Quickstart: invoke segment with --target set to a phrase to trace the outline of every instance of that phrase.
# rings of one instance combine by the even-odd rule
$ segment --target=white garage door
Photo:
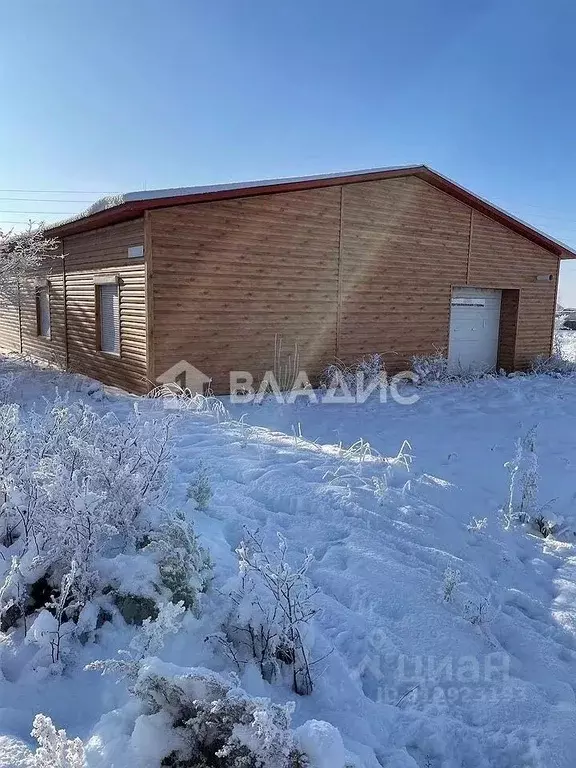
[[[449,346],[449,362],[451,370],[476,371],[487,371],[496,367],[497,361],[500,318],[501,291],[497,290],[462,287],[453,289],[451,304]]]

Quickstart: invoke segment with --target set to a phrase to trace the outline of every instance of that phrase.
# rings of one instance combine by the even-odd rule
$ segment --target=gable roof
[[[140,217],[147,210],[204,202],[318,188],[401,177],[414,176],[428,183],[514,231],[561,258],[576,258],[575,251],[473,193],[425,165],[415,165],[363,170],[311,176],[275,179],[218,185],[177,188],[134,192],[102,198],[85,211],[74,217],[47,227],[46,232],[50,237],[64,237]]]

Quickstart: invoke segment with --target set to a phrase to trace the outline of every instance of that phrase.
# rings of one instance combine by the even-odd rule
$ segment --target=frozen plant
[[[371,488],[373,492],[376,499],[378,499],[379,503],[383,504],[389,489],[387,480],[385,476],[381,478],[375,476],[371,478]]]
[[[144,620],[141,630],[133,639],[130,644],[134,659],[141,659],[156,654],[163,648],[166,636],[170,634],[175,634],[180,628],[183,615],[186,609],[182,601],[177,603],[167,602],[159,605],[159,611],[156,619],[148,618]]]
[[[165,518],[161,524],[149,534],[150,541],[145,549],[157,554],[159,571],[163,585],[170,590],[173,603],[181,601],[188,610],[198,611],[198,595],[205,591],[211,577],[212,567],[208,551],[199,545],[192,523],[187,520],[182,512],[176,512],[173,516]]]
[[[208,474],[204,467],[200,466],[197,472],[195,480],[190,485],[188,491],[188,497],[193,499],[198,510],[205,511],[208,507],[213,494]]]
[[[513,460],[504,465],[510,472],[508,501],[503,516],[504,527],[507,531],[514,522],[527,523],[536,512],[539,480],[538,459],[536,447],[536,427],[532,427],[525,436],[517,439],[515,456]]]
[[[364,357],[347,366],[341,360],[329,365],[323,372],[321,376],[321,385],[324,390],[331,390],[340,394],[353,396],[363,392],[370,392],[380,384],[385,385],[387,381],[385,362],[381,354],[376,353]]]
[[[552,354],[549,356],[541,355],[532,360],[530,366],[530,372],[536,374],[545,374],[558,377],[565,375],[567,376],[576,374],[576,363],[566,357],[563,351],[559,335],[562,322],[561,318],[557,318],[555,324],[555,331]]]
[[[322,744],[323,753],[330,755],[330,768],[345,768],[345,753],[339,732],[327,723],[308,721],[295,731],[291,727],[292,705],[275,704],[264,698],[253,698],[231,681],[204,668],[180,668],[153,660],[141,670],[133,691],[142,702],[148,715],[163,714],[163,722],[168,722],[176,733],[171,742],[179,745],[163,758],[162,765],[195,766],[206,768],[302,768],[316,763],[319,740]]]
[[[26,278],[41,266],[45,259],[57,257],[58,240],[51,238],[46,238],[42,225],[34,226],[31,222],[25,232],[17,233],[12,231],[4,232],[0,229],[0,287],[3,291],[7,286],[12,287],[19,281]]]
[[[411,363],[412,371],[417,375],[419,384],[425,384],[435,382],[442,382],[451,379],[448,368],[448,360],[445,354],[445,350],[437,349],[433,354],[427,355],[416,355],[411,358]]]
[[[229,414],[222,401],[207,391],[204,395],[193,391],[174,382],[156,387],[149,392],[146,397],[158,399],[166,410],[188,411],[216,418],[218,422],[229,419]]]
[[[479,533],[486,529],[488,524],[488,518],[477,518],[473,516],[467,526],[467,531],[475,533]]]
[[[550,520],[544,516],[545,515],[541,513],[533,518],[533,522],[534,526],[539,533],[545,538],[546,538],[556,531],[556,523],[552,520]]]
[[[17,620],[23,617],[24,621],[24,630],[26,633],[26,617],[25,613],[28,590],[27,586],[24,582],[23,576],[21,568],[20,558],[12,556],[10,567],[0,588],[0,631],[5,631],[15,624]]]
[[[444,601],[449,602],[453,601],[455,591],[461,582],[461,571],[448,566],[445,570],[443,576],[443,583],[442,592]]]
[[[476,601],[470,600],[464,605],[464,616],[472,625],[479,626],[488,623],[493,617],[491,609],[490,598],[482,598]]]
[[[50,717],[43,714],[37,714],[34,719],[31,734],[37,741],[39,745],[32,758],[32,768],[86,768],[86,762],[83,744],[79,738],[69,739],[64,729],[57,730]]]
[[[276,382],[281,392],[283,391],[287,392],[292,390],[297,380],[300,369],[300,358],[298,345],[295,341],[293,349],[285,359],[282,346],[283,339],[281,334],[275,334],[274,343],[274,349],[273,372]]]
[[[22,567],[37,571],[40,563],[54,588],[75,560],[78,568],[73,587],[76,597],[83,603],[89,601],[101,586],[96,567],[97,558],[111,550],[121,550],[133,545],[139,533],[141,515],[145,508],[160,504],[165,490],[165,477],[169,460],[168,439],[170,422],[160,423],[144,419],[136,409],[122,422],[113,414],[100,415],[83,403],[69,403],[66,398],[57,397],[46,409],[32,412],[24,418],[17,406],[0,406],[0,539],[10,552],[21,559]],[[36,573],[33,581],[43,574]]]
[[[236,607],[227,624],[224,637],[216,637],[228,650],[230,655],[239,665],[253,659],[257,662],[264,679],[271,682],[281,676],[283,671],[287,671],[293,692],[302,695],[312,693],[313,685],[307,638],[310,623],[317,611],[313,601],[318,590],[311,590],[305,576],[312,558],[310,553],[300,566],[293,570],[287,560],[287,544],[284,538],[278,533],[278,550],[271,554],[265,550],[261,541],[256,535],[248,533],[248,542],[242,542],[236,551],[239,559],[240,582],[238,590],[230,595]]]
[[[119,652],[119,658],[115,659],[96,660],[85,667],[85,671],[99,671],[103,674],[112,674],[127,678],[133,683],[136,679],[141,666],[144,659],[159,652],[163,647],[167,635],[177,633],[181,626],[182,618],[186,610],[182,602],[176,604],[168,602],[159,605],[158,615],[155,619],[149,618],[144,620],[141,630],[136,635],[131,642],[128,651],[123,650]]]
[[[52,601],[47,605],[47,609],[54,615],[54,629],[48,634],[52,635],[50,642],[52,661],[53,664],[59,663],[61,657],[62,643],[63,635],[69,633],[63,633],[62,628],[64,623],[69,620],[69,615],[78,607],[77,604],[71,603],[71,591],[76,576],[77,566],[75,561],[72,561],[70,572],[64,575],[61,582],[59,597],[53,597]]]

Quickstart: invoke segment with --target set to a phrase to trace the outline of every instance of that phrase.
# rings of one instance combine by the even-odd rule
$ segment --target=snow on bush
[[[143,715],[138,718],[138,727],[132,734],[131,746],[136,755],[141,753],[141,743],[147,744],[147,724],[156,733],[157,717],[162,713],[162,722],[172,727],[164,736],[166,745],[162,765],[197,766],[204,768],[306,768],[346,768],[346,755],[339,732],[327,723],[309,721],[295,731],[291,728],[292,705],[277,705],[264,698],[253,698],[240,688],[235,680],[229,680],[205,668],[182,668],[151,658],[141,665],[133,693],[142,703]],[[180,745],[173,749],[174,742]]]
[[[207,509],[213,494],[208,473],[204,467],[200,466],[197,471],[194,479],[190,485],[188,491],[188,497],[194,501],[198,510],[203,511]]]
[[[169,383],[154,388],[148,394],[149,398],[157,399],[166,410],[189,411],[199,414],[204,414],[216,418],[218,422],[229,419],[229,414],[221,400],[211,394],[202,394],[195,392],[176,383]]]
[[[170,592],[172,601],[176,603],[181,601],[186,609],[197,612],[199,607],[198,602],[200,593],[206,591],[212,572],[212,568],[208,552],[199,545],[192,525],[181,512],[177,512],[161,522],[156,529],[150,532],[145,550],[152,553],[157,557],[160,576],[162,583]]]
[[[99,660],[92,662],[85,667],[85,671],[99,671],[103,674],[112,674],[128,678],[132,683],[137,679],[143,659],[158,653],[163,647],[167,635],[176,633],[180,628],[185,608],[182,602],[176,604],[169,602],[160,605],[158,614],[155,619],[149,618],[145,619],[140,630],[132,640],[128,650],[120,650],[118,659],[111,659]]]
[[[24,279],[41,266],[46,258],[57,258],[57,240],[53,238],[46,238],[42,226],[34,226],[30,224],[25,232],[17,233],[12,231],[4,232],[0,229],[0,285],[3,290],[11,283]]]
[[[504,464],[509,472],[509,485],[508,502],[503,511],[503,524],[507,531],[514,522],[528,523],[537,512],[538,486],[539,482],[538,459],[536,447],[536,427],[532,427],[526,435],[517,439],[514,459]]]
[[[530,372],[536,374],[543,374],[555,376],[568,376],[576,374],[576,362],[575,362],[564,357],[561,350],[555,347],[553,354],[549,356],[541,355],[536,357],[530,364]]]
[[[136,407],[122,422],[112,413],[100,415],[84,403],[70,403],[59,396],[47,409],[24,416],[16,405],[0,406],[0,625],[3,632],[23,622],[27,640],[41,648],[34,663],[63,665],[71,640],[80,636],[84,642],[94,635],[100,611],[110,616],[119,611],[127,622],[139,623],[158,614],[158,603],[182,601],[184,608],[199,611],[199,593],[206,588],[211,568],[207,554],[198,544],[192,528],[179,513],[159,512],[165,493],[165,478],[170,457],[168,449],[169,421],[146,420]],[[27,615],[33,626],[27,628]]]
[[[46,609],[41,610],[26,636],[26,642],[36,642],[39,646],[50,647],[51,663],[58,665],[61,661],[65,639],[70,637],[74,633],[75,624],[67,619],[74,614],[79,604],[71,599],[71,592],[76,575],[76,563],[72,560],[70,572],[64,575],[60,587],[59,594],[53,596],[52,600],[46,604]]]
[[[300,566],[294,569],[287,560],[287,541],[278,533],[278,549],[268,554],[258,536],[248,533],[248,542],[242,542],[236,551],[239,559],[239,580],[230,594],[235,606],[222,635],[215,636],[239,668],[253,660],[257,662],[263,678],[269,682],[288,676],[293,692],[302,695],[311,694],[313,687],[309,647],[310,623],[317,611],[313,600],[317,592],[311,589],[305,577],[312,557],[308,555]]]
[[[31,735],[36,739],[39,745],[34,754],[32,765],[36,768],[86,768],[85,751],[81,740],[77,738],[72,740],[68,739],[65,730],[57,730],[50,717],[39,713],[34,719]]]
[[[411,357],[411,362],[412,370],[418,378],[418,382],[422,384],[445,381],[451,378],[448,369],[448,360],[443,351],[438,349],[432,355],[416,355]]]
[[[443,576],[443,581],[442,594],[444,601],[449,602],[453,600],[455,592],[459,585],[462,579],[460,570],[448,566],[445,570]]]
[[[386,383],[386,366],[381,354],[372,354],[362,358],[349,366],[340,361],[328,366],[321,375],[321,386],[325,389],[330,389],[353,395],[362,390],[366,391],[376,384]]]

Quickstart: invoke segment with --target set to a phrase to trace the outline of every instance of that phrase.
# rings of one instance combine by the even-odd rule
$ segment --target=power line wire
[[[27,211],[5,210],[0,210],[0,213],[6,214],[27,215],[60,215],[64,216],[73,215],[80,213],[79,211],[68,212],[64,211]]]
[[[112,193],[109,191],[85,191],[73,190],[48,190],[26,189],[4,189],[0,188],[0,193],[10,193],[33,194],[61,194],[106,195],[120,194],[118,193]]]
[[[87,200],[61,200],[51,197],[0,197],[0,200],[6,201],[9,200],[14,203],[82,203],[86,206]]]

